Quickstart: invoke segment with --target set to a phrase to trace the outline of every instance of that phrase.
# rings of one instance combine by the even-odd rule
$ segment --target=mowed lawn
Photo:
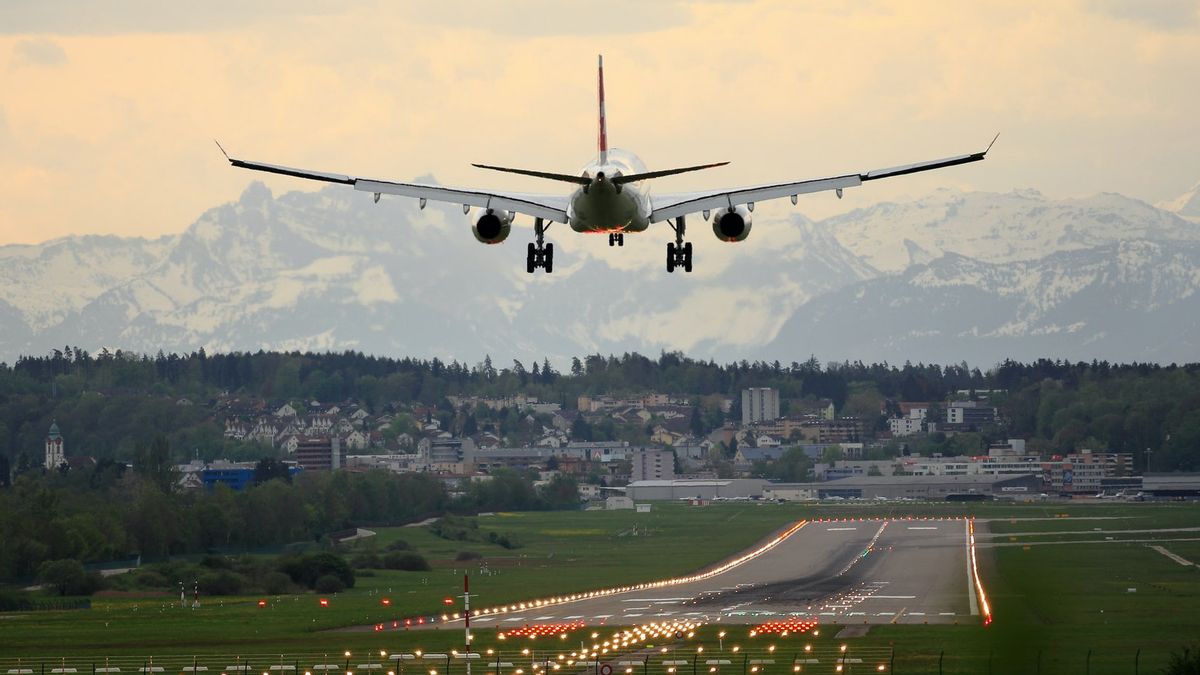
[[[696,570],[738,552],[799,518],[972,515],[989,519],[988,529],[1003,536],[979,540],[1018,545],[980,549],[981,571],[996,619],[991,626],[874,626],[865,637],[836,640],[836,627],[826,626],[819,637],[799,636],[773,640],[784,654],[811,640],[821,649],[842,642],[857,653],[881,654],[895,649],[897,672],[936,672],[940,655],[944,673],[989,672],[1029,672],[1059,673],[1085,671],[1091,649],[1090,673],[1132,672],[1136,650],[1142,649],[1141,672],[1155,672],[1173,650],[1200,641],[1200,568],[1180,565],[1143,544],[1103,540],[1153,536],[1094,531],[1200,527],[1200,506],[1170,504],[982,504],[783,505],[748,502],[695,507],[657,503],[649,514],[629,511],[498,514],[478,518],[479,532],[511,535],[523,545],[512,550],[477,541],[446,541],[421,528],[380,528],[377,547],[402,538],[434,563],[433,572],[380,572],[359,579],[355,589],[329,598],[329,607],[321,608],[314,593],[267,599],[268,607],[259,609],[258,598],[205,598],[201,610],[179,610],[178,597],[95,599],[92,610],[0,614],[0,658],[119,654],[334,654],[408,650],[443,651],[461,644],[461,630],[375,633],[329,630],[443,611],[442,598],[460,595],[463,572],[470,572],[474,607],[665,578]],[[1200,542],[1160,542],[1160,546],[1200,563]],[[513,647],[497,641],[494,628],[478,631],[477,649]],[[455,562],[462,550],[483,554],[488,574],[481,573],[481,561]],[[696,638],[718,645],[715,627],[707,627]],[[767,640],[742,634],[739,641],[748,650]],[[1053,538],[1099,543],[1037,545]],[[1200,538],[1200,533],[1163,534],[1167,538]]]

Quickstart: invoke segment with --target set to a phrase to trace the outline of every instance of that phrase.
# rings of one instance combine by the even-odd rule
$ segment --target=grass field
[[[0,614],[0,658],[65,656],[199,654],[373,654],[403,650],[445,651],[462,643],[461,631],[339,632],[328,629],[441,611],[441,598],[460,593],[462,572],[472,573],[473,607],[675,576],[717,562],[798,518],[921,515],[973,515],[986,519],[996,538],[979,540],[1016,545],[979,549],[982,574],[996,617],[992,626],[878,626],[863,637],[837,641],[835,627],[824,626],[819,637],[751,638],[732,629],[724,642],[716,639],[716,627],[704,627],[695,638],[710,651],[737,639],[744,655],[776,643],[780,654],[799,651],[802,642],[831,653],[841,644],[876,661],[894,649],[896,672],[935,672],[943,650],[943,672],[989,672],[1034,672],[1055,673],[1085,672],[1090,652],[1090,673],[1133,672],[1135,654],[1141,649],[1141,672],[1154,672],[1173,650],[1200,640],[1200,567],[1181,565],[1144,544],[1118,541],[1124,538],[1200,538],[1197,532],[1146,534],[1093,531],[1200,527],[1200,506],[1170,504],[913,504],[815,506],[740,503],[691,508],[677,504],[656,505],[652,513],[596,512],[499,514],[479,518],[479,529],[514,535],[524,546],[510,551],[484,542],[447,542],[420,528],[380,529],[379,545],[402,537],[429,558],[436,568],[428,573],[386,572],[360,578],[355,589],[330,598],[330,607],[319,608],[315,594],[270,598],[267,608],[257,607],[258,598],[209,598],[200,610],[179,610],[177,597],[96,599],[91,610]],[[1170,541],[1161,544],[1174,553],[1200,563],[1200,542]],[[493,631],[479,631],[475,648],[515,651],[518,646],[498,642]],[[455,556],[466,549],[483,554],[493,575],[481,576],[479,562],[455,563]],[[1050,540],[1090,540],[1097,543],[1041,545]]]

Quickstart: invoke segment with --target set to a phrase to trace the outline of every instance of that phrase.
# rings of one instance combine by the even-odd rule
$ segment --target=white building
[[[900,437],[914,435],[922,432],[923,418],[914,417],[888,418],[889,429],[893,437]]]
[[[781,418],[778,390],[770,388],[751,388],[742,390],[742,422],[744,426],[757,422],[769,421]]]
[[[47,438],[45,440],[45,454],[44,465],[47,470],[55,470],[65,462],[65,453],[64,440],[61,434],[57,423],[53,422],[49,430]]]

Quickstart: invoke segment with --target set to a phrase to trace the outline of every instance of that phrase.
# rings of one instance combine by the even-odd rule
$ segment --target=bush
[[[500,534],[494,531],[488,533],[487,540],[491,543],[498,545],[509,550],[521,547],[522,545],[514,535],[510,534]]]
[[[373,568],[379,568],[383,566],[381,557],[375,551],[369,551],[356,554],[351,561],[352,566],[356,569]]]
[[[279,595],[288,592],[292,585],[291,579],[288,575],[277,571],[266,574],[263,580],[263,587],[266,593],[272,595]]]
[[[144,588],[168,588],[172,586],[171,582],[159,572],[153,569],[143,569],[135,572],[132,576],[137,586]]]
[[[284,572],[296,583],[311,588],[315,588],[316,581],[322,576],[331,575],[338,577],[346,588],[353,588],[355,576],[353,570],[344,558],[332,552],[318,552],[294,558],[285,559],[280,566],[280,571]]]
[[[1200,675],[1200,650],[1195,651],[1185,648],[1180,652],[1172,652],[1169,664],[1161,671],[1166,675]]]
[[[314,588],[318,593],[328,594],[333,593],[337,593],[345,590],[345,585],[339,577],[331,574],[326,574],[317,579]]]
[[[211,569],[232,569],[233,566],[230,560],[222,556],[208,555],[201,559],[199,564],[203,567]]]
[[[460,551],[455,558],[456,561],[465,561],[481,559],[482,555],[477,552],[471,551]]]
[[[401,539],[397,539],[386,546],[386,550],[391,551],[400,551],[411,550],[412,546],[406,541]]]
[[[198,580],[200,591],[206,595],[237,595],[246,585],[245,578],[234,572],[227,570],[221,570],[202,574]]]
[[[47,561],[40,566],[38,572],[38,580],[60,596],[75,595],[91,595],[103,585],[99,574],[86,572],[82,564],[78,560],[68,559],[53,561]]]
[[[411,552],[393,552],[386,554],[383,558],[383,563],[385,568],[389,569],[407,571],[427,571],[431,569],[429,564],[424,557],[419,554]]]

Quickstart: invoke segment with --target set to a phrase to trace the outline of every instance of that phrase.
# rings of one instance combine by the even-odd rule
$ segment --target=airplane
[[[550,224],[562,222],[578,233],[607,234],[610,246],[624,246],[624,235],[646,231],[652,223],[667,222],[674,231],[675,241],[667,244],[666,271],[693,271],[693,243],[686,241],[686,216],[700,212],[705,222],[711,218],[714,236],[724,242],[743,242],[750,234],[755,203],[789,196],[794,206],[800,194],[833,190],[840,199],[845,189],[870,181],[959,165],[984,160],[996,138],[981,152],[846,175],[746,187],[651,196],[648,183],[652,179],[728,165],[728,161],[651,171],[632,153],[607,145],[603,60],[600,55],[598,73],[598,155],[576,175],[473,163],[476,168],[505,172],[576,185],[570,195],[517,193],[391,181],[287,167],[233,158],[217,143],[231,166],[344,185],[372,194],[376,204],[384,193],[418,199],[419,208],[424,209],[428,200],[461,204],[465,215],[474,207],[480,210],[471,229],[475,238],[483,244],[499,244],[507,239],[517,213],[533,217],[535,242],[528,243],[526,269],[529,274],[538,269],[553,272],[554,246],[544,240]]]

